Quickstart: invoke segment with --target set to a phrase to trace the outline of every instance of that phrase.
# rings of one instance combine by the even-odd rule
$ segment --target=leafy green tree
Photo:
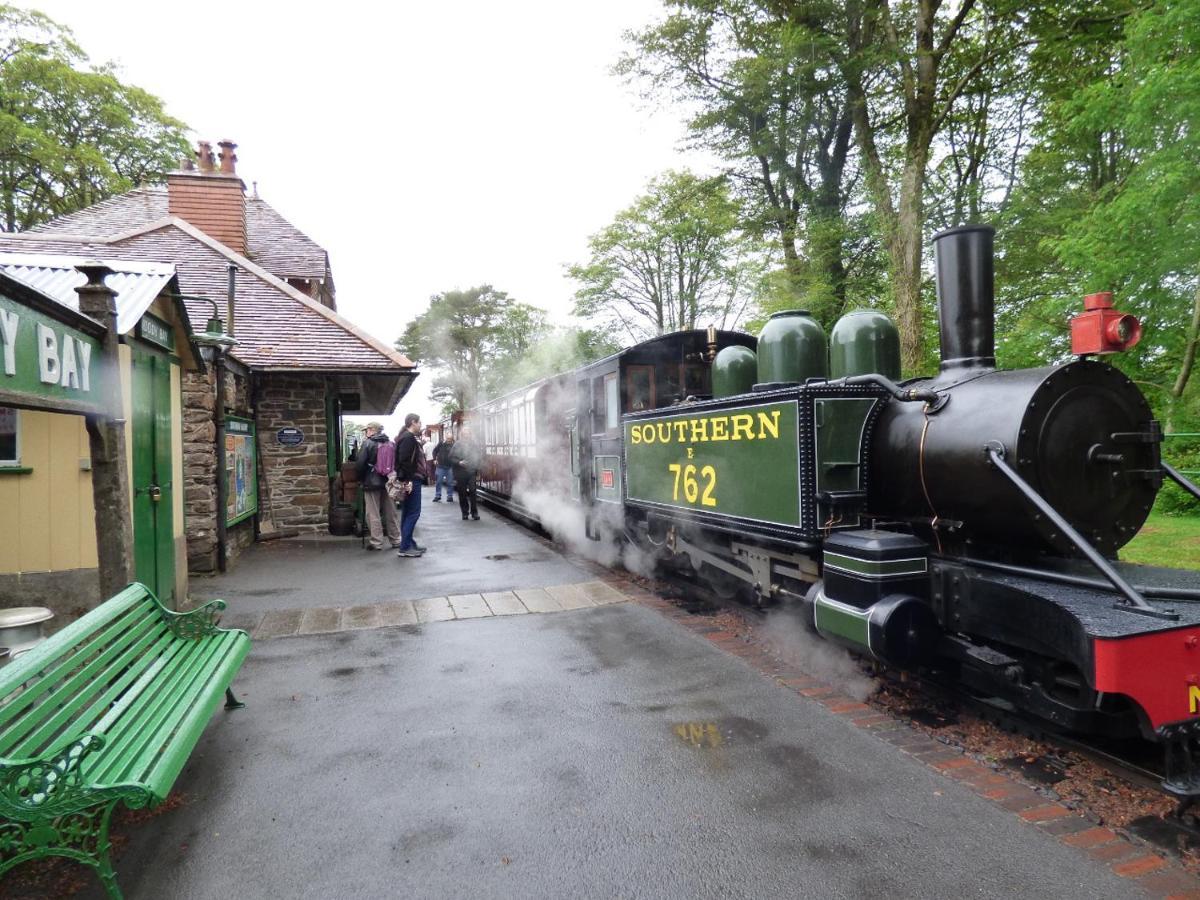
[[[651,182],[647,191],[588,242],[592,258],[585,264],[568,266],[569,275],[581,285],[575,296],[575,313],[596,323],[599,327],[633,341],[669,332],[696,328],[698,324],[736,327],[752,298],[759,271],[752,243],[738,228],[738,206],[729,194],[723,179],[703,179],[689,172],[669,172]]]
[[[834,62],[829,36],[818,31],[820,4],[783,4],[767,0],[667,0],[664,20],[626,36],[630,46],[616,70],[645,87],[647,95],[695,110],[688,123],[693,143],[714,152],[730,164],[730,183],[745,202],[741,223],[749,233],[770,239],[783,263],[775,281],[786,305],[795,306],[797,297],[824,322],[832,322],[854,299],[856,278],[872,254],[862,252],[870,241],[863,218],[850,207],[856,172],[849,101]]]
[[[553,328],[541,336],[534,346],[524,353],[507,357],[499,361],[492,374],[490,396],[497,396],[552,375],[568,372],[585,364],[617,352],[621,347],[610,334],[597,330],[572,327]]]
[[[442,402],[448,411],[466,408],[485,399],[504,382],[510,360],[522,358],[551,330],[544,310],[517,301],[487,284],[465,290],[448,291],[431,297],[430,308],[410,322],[395,346],[411,358],[438,371],[430,395],[435,401]]]
[[[1072,106],[1076,126],[1092,133],[1116,125],[1126,161],[1119,176],[1107,184],[1088,214],[1070,224],[1058,249],[1059,257],[1089,274],[1084,289],[1119,288],[1124,301],[1141,313],[1152,336],[1141,352],[1165,395],[1168,421],[1190,385],[1200,341],[1200,5],[1191,0],[1159,0],[1128,18],[1120,77],[1099,80],[1080,93]]]
[[[112,65],[93,66],[69,31],[38,12],[0,4],[0,227],[7,231],[24,230],[56,216],[71,212],[158,177],[189,151],[184,124],[164,113],[161,100],[139,88],[120,82]]]

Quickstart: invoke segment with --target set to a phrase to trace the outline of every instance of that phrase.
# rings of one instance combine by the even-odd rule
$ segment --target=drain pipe
[[[217,571],[223,574],[227,568],[227,533],[226,518],[228,486],[226,476],[225,420],[224,415],[224,383],[225,377],[224,348],[217,348],[214,354],[214,367],[216,382],[214,414],[214,421],[216,440],[216,525],[217,547]]]

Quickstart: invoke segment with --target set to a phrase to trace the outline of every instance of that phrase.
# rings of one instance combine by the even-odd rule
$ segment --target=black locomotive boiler
[[[1097,294],[1072,324],[1076,359],[1040,369],[999,370],[994,355],[993,230],[970,225],[934,236],[942,363],[936,376],[900,382],[896,328],[878,312],[851,313],[826,336],[811,316],[796,310],[771,317],[758,340],[732,332],[684,332],[657,338],[577,371],[555,376],[471,411],[488,444],[482,487],[488,499],[535,519],[573,506],[594,538],[613,536],[636,545],[664,566],[686,567],[720,591],[749,593],[759,604],[794,603],[815,633],[893,666],[936,669],[973,689],[1075,731],[1114,736],[1142,735],[1167,746],[1167,791],[1189,798],[1200,794],[1200,773],[1192,769],[1200,723],[1200,578],[1194,572],[1127,565],[1116,554],[1144,523],[1165,476],[1200,497],[1200,492],[1158,458],[1162,434],[1136,384],[1099,357],[1135,342],[1140,328]],[[549,491],[560,500],[554,508],[528,498]]]

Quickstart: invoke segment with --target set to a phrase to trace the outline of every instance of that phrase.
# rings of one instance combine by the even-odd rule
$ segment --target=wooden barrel
[[[355,516],[353,507],[346,504],[336,504],[331,507],[329,519],[329,532],[333,535],[346,536],[354,533]]]

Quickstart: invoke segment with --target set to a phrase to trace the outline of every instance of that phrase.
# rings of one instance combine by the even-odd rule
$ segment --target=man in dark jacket
[[[384,533],[393,547],[400,546],[400,535],[395,506],[386,493],[387,476],[375,470],[380,447],[389,441],[380,422],[369,422],[365,429],[366,437],[356,459],[356,470],[364,492],[364,509],[370,534],[366,549],[378,551],[383,549]]]
[[[405,416],[405,426],[396,442],[396,470],[397,480],[409,483],[411,487],[402,507],[400,519],[400,542],[398,556],[403,557],[418,557],[426,551],[413,538],[413,533],[421,513],[421,498],[423,479],[419,473],[423,466],[424,456],[421,444],[417,437],[422,429],[420,416],[414,413]]]
[[[456,440],[452,434],[447,434],[445,438],[437,444],[433,452],[433,460],[435,468],[435,494],[432,502],[440,502],[442,486],[446,486],[447,502],[453,502],[455,483],[449,458],[450,452]]]
[[[476,479],[482,464],[483,454],[481,449],[475,442],[468,427],[464,425],[460,431],[459,437],[449,455],[459,496],[459,502],[463,520],[471,519],[479,520],[477,508]]]

